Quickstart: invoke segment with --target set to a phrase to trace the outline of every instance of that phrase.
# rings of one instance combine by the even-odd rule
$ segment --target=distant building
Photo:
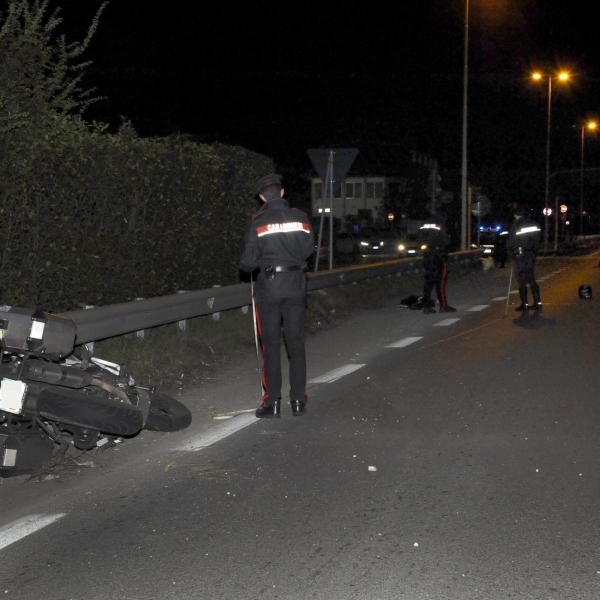
[[[334,185],[333,214],[335,218],[341,219],[349,217],[366,218],[375,222],[385,216],[383,212],[385,208],[386,200],[406,193],[408,188],[408,182],[407,178],[397,177],[374,176],[370,177],[349,177],[345,179],[342,185]],[[320,178],[313,178],[311,186],[311,212],[313,217],[319,216],[321,210],[330,208],[330,198],[324,196],[324,184]]]
[[[331,201],[329,187],[325,185],[322,179],[315,177],[311,179],[311,214],[313,218],[319,217],[323,210],[327,216],[333,203],[333,215],[338,224],[337,229],[344,230],[350,225],[360,225],[378,228],[391,228],[407,233],[412,233],[436,211],[441,203],[446,203],[452,200],[452,196],[442,190],[437,161],[429,157],[412,152],[399,155],[378,151],[367,156],[361,152],[346,179],[333,185],[333,202]],[[369,172],[386,173],[382,175],[362,175]]]

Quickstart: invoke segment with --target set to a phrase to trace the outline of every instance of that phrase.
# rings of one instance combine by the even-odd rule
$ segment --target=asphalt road
[[[427,315],[392,306],[358,314],[339,327],[308,339],[310,407],[306,415],[296,419],[286,409],[280,420],[254,420],[257,384],[253,355],[224,370],[212,384],[188,398],[196,419],[189,430],[172,434],[145,434],[103,454],[95,468],[74,468],[42,480],[4,480],[0,488],[0,596],[12,600],[283,599],[454,600],[557,599],[596,600],[600,595],[600,369],[600,301],[578,299],[578,285],[588,282],[600,296],[598,256],[544,261],[539,266],[544,306],[542,315],[519,318],[505,302],[508,273],[500,269],[449,280],[449,300],[459,309],[456,313]]]

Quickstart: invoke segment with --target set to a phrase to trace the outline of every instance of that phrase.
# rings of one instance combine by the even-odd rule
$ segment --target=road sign
[[[483,216],[487,215],[490,211],[491,207],[491,201],[486,196],[480,195],[477,201],[472,203],[472,214],[476,216]]]
[[[359,152],[356,148],[319,148],[315,149],[309,149],[307,153],[318,175],[326,183],[329,177],[328,170],[328,162],[330,157],[330,153],[333,153],[333,183],[339,183],[344,179]]]

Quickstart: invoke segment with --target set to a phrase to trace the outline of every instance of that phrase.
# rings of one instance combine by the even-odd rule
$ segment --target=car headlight
[[[369,243],[367,242],[361,241],[360,244],[362,246],[369,246]]]
[[[421,250],[423,251],[427,249],[427,245],[426,244],[422,244],[420,247],[420,251]]]
[[[398,251],[404,251],[406,249],[404,244],[399,244],[398,247]]]

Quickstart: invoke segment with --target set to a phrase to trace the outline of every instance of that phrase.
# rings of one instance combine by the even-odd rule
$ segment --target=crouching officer
[[[448,273],[448,239],[438,224],[431,223],[424,225],[419,229],[424,248],[424,287],[422,300],[424,313],[429,314],[435,313],[435,303],[431,297],[434,286],[440,306],[440,312],[453,312],[457,310],[448,304],[446,293],[446,288]]]
[[[289,360],[290,399],[293,415],[299,415],[304,412],[306,403],[306,365],[304,335],[306,296],[305,262],[314,250],[314,234],[307,216],[304,212],[289,207],[285,199],[280,175],[270,174],[257,181],[257,192],[264,205],[253,217],[240,264],[241,270],[252,273],[257,271],[255,292],[256,317],[263,359],[262,387],[263,393],[260,406],[256,410],[256,417],[280,417],[281,379],[281,332],[282,326]]]
[[[522,312],[529,311],[527,284],[531,289],[533,300],[533,308],[540,312],[542,308],[539,286],[535,278],[535,264],[540,238],[541,228],[526,216],[526,210],[515,205],[515,219],[511,227],[509,237],[509,248],[510,256],[514,262],[514,267],[518,284],[521,303],[515,310]]]

